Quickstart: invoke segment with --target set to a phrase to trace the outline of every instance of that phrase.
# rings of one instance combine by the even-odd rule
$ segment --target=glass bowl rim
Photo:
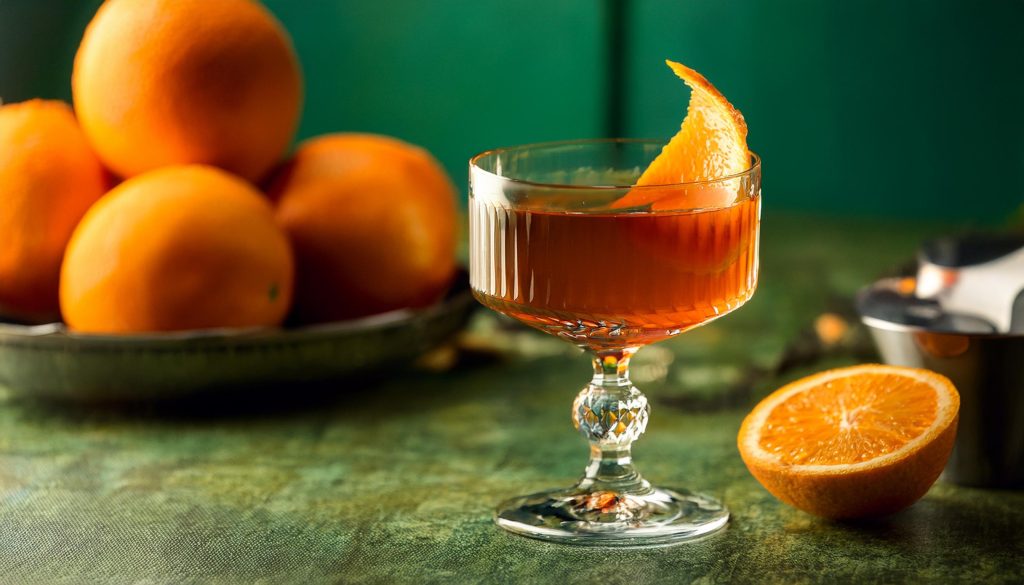
[[[584,190],[639,190],[677,188],[712,185],[726,181],[752,175],[760,171],[761,157],[748,148],[748,153],[752,159],[751,166],[740,172],[711,179],[676,183],[654,184],[640,186],[630,185],[584,185],[541,182],[499,175],[480,166],[479,162],[485,158],[511,152],[543,148],[552,148],[562,146],[602,144],[653,144],[665,146],[669,140],[642,138],[598,138],[570,140],[548,141],[488,149],[473,156],[468,160],[471,169],[488,175],[499,181],[533,187],[549,189]]]

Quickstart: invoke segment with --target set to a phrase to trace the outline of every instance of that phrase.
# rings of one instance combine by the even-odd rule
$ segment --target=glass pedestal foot
[[[572,488],[543,492],[511,499],[499,505],[495,514],[496,523],[508,531],[537,539],[574,544],[604,546],[647,546],[679,542],[704,536],[725,526],[729,518],[729,511],[717,500],[698,493],[654,487],[642,477],[633,464],[630,445],[643,434],[650,416],[647,398],[628,379],[628,362],[636,348],[600,351],[594,358],[594,378],[575,398],[572,413],[573,424],[590,442],[590,460],[580,481]]]
[[[539,493],[507,500],[497,507],[495,518],[498,525],[511,532],[538,539],[581,545],[608,546],[645,546],[679,542],[707,535],[724,527],[728,523],[729,512],[720,502],[707,496],[682,490],[650,488],[641,494],[625,494],[612,491],[593,491],[577,487]]]

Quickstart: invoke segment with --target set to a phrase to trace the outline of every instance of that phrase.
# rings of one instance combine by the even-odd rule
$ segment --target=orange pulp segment
[[[896,452],[924,434],[937,420],[939,396],[931,385],[908,375],[883,372],[866,372],[853,376],[841,377],[807,387],[802,391],[790,394],[769,412],[760,431],[758,445],[762,450],[775,456],[780,463],[791,465],[832,465],[855,464]]]

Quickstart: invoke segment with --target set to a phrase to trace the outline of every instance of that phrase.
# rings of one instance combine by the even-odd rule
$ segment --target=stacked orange
[[[278,21],[255,0],[106,0],[87,27],[75,58],[72,80],[75,113],[61,102],[35,100],[0,108],[0,313],[29,323],[62,317],[72,330],[96,333],[129,333],[207,328],[281,325],[290,313],[296,322],[317,322],[433,303],[442,295],[454,273],[455,220],[454,189],[438,163],[426,151],[392,138],[338,135],[309,140],[289,161],[285,157],[296,132],[302,105],[302,77],[291,39]],[[260,184],[272,184],[273,198],[259,191]],[[117,177],[124,181],[106,192]]]
[[[27,102],[0,106],[0,249],[0,308],[7,314],[27,321],[42,321],[54,318],[59,312],[57,291],[61,260],[69,237],[83,214],[106,190],[108,181],[103,168],[77,124],[70,108],[63,102],[32,100]]]

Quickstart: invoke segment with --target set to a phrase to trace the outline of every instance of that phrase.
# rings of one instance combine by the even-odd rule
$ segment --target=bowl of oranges
[[[301,68],[287,32],[263,6],[251,0],[156,0],[147,3],[106,0],[89,24],[76,54],[71,82],[74,105],[43,99],[0,105],[0,334],[0,381],[16,393],[87,400],[145,398],[226,386],[322,380],[410,358],[441,342],[464,324],[473,305],[464,276],[456,264],[456,189],[438,161],[424,149],[395,138],[371,134],[335,133],[309,138],[292,149],[303,100]]]

